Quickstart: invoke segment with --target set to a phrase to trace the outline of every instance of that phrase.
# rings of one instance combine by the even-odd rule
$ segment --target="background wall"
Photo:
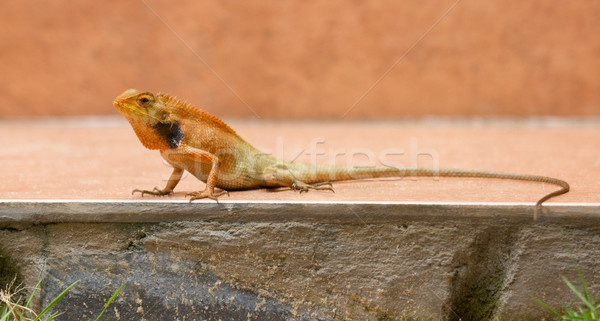
[[[175,2],[154,0],[118,1],[58,1],[0,1],[0,117],[61,115],[116,114],[111,104],[113,98],[128,88],[170,92],[220,116],[239,117],[310,118],[394,118],[431,115],[450,116],[471,116],[600,115],[600,0],[471,1],[451,1],[434,0],[404,1],[188,1]],[[407,55],[403,54],[433,26],[432,30]]]

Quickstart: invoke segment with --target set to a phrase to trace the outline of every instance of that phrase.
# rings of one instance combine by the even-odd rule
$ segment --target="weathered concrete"
[[[547,315],[528,295],[534,295],[556,307],[576,301],[558,276],[565,275],[577,285],[574,262],[578,264],[594,293],[600,292],[600,221],[598,205],[548,205],[538,221],[531,221],[531,207],[523,205],[413,204],[293,204],[224,202],[220,204],[186,204],[179,202],[39,202],[34,206],[26,201],[0,202],[0,251],[21,274],[27,284],[31,285],[44,277],[42,302],[47,302],[75,280],[82,280],[56,308],[67,311],[59,320],[88,318],[98,313],[105,301],[121,283],[127,284],[103,320],[458,320],[483,320],[498,316],[500,320],[539,319]],[[83,214],[86,207],[92,215]]]

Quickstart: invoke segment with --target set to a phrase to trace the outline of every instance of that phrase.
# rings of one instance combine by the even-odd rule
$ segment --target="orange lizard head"
[[[161,99],[149,92],[144,92],[134,89],[129,89],[117,97],[113,102],[116,109],[128,120],[142,144],[149,149],[156,149],[165,150],[170,148],[174,148],[174,144],[180,141],[182,136],[179,126],[176,121],[172,121],[170,112]],[[174,138],[180,140],[174,142]]]

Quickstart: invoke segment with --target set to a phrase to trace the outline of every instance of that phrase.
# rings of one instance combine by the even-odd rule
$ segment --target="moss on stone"
[[[22,284],[23,278],[18,268],[14,264],[10,258],[4,254],[5,253],[0,252],[0,289],[6,289],[9,284],[14,281],[14,285]]]
[[[505,275],[501,269],[496,269],[495,271],[484,276],[469,288],[464,296],[454,304],[453,310],[461,317],[461,320],[488,320],[492,318],[495,311],[497,309],[497,305]]]

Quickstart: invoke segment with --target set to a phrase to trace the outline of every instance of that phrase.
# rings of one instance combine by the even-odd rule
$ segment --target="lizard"
[[[206,184],[205,189],[187,193],[191,201],[206,198],[218,201],[218,197],[225,194],[229,195],[229,191],[265,188],[286,187],[303,192],[310,190],[333,190],[331,182],[336,181],[386,177],[462,177],[504,179],[550,183],[561,188],[542,196],[536,203],[534,217],[542,203],[551,198],[568,192],[570,187],[566,181],[544,176],[472,170],[423,168],[419,167],[361,167],[307,164],[292,162],[276,158],[260,151],[237,134],[233,129],[220,119],[169,94],[155,94],[134,89],[129,89],[117,97],[113,102],[116,109],[127,119],[141,143],[148,149],[159,150],[163,159],[173,167],[173,171],[164,188],[149,190],[134,189],[131,194],[167,195],[173,193],[185,170]]]

